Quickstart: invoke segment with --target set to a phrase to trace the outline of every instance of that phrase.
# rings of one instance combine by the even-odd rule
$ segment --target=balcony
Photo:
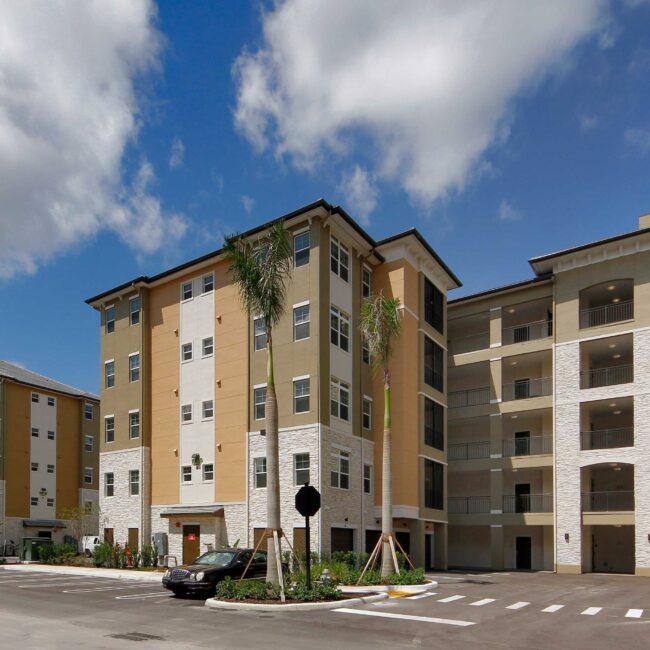
[[[490,458],[490,441],[481,441],[479,442],[472,442],[452,444],[448,445],[448,461],[461,461]]]
[[[587,370],[580,373],[580,385],[581,389],[588,389],[630,383],[634,380],[632,364],[627,364]]]
[[[459,337],[449,340],[449,350],[450,354],[461,354],[465,353],[489,348],[489,332]]]
[[[634,318],[634,305],[633,300],[627,300],[621,302],[583,309],[580,310],[580,328],[582,329],[607,325],[621,321],[629,320]]]
[[[503,440],[503,457],[514,457],[549,454],[553,454],[553,441],[552,436],[538,436],[536,437],[523,437],[506,440]]]
[[[511,383],[503,385],[503,390],[502,397],[503,401],[509,401],[544,396],[552,395],[553,383],[551,377],[543,377],[541,378],[532,378],[518,379]]]
[[[448,499],[448,514],[453,515],[490,514],[490,496],[470,496],[468,497],[452,497]]]
[[[582,493],[582,512],[617,512],[634,511],[634,491],[604,491],[600,492],[588,492]]]
[[[549,513],[553,512],[553,494],[522,494],[518,495],[503,495],[503,512],[508,514],[513,513]]]
[[[448,347],[450,355],[459,354],[490,348],[490,336],[489,332],[490,324],[490,311],[482,312],[456,318],[450,318],[448,321],[449,345]]]
[[[614,323],[634,319],[634,285],[632,279],[617,279],[595,285],[582,290],[579,297],[579,327],[582,329],[605,326]]]
[[[581,431],[580,436],[581,450],[610,449],[634,446],[634,399],[630,396],[585,402],[581,403]]]
[[[484,387],[458,391],[448,392],[448,408],[458,408],[482,405],[490,403],[490,388],[489,387]]]
[[[541,320],[512,326],[503,328],[502,335],[502,344],[507,345],[526,342],[546,338],[552,336],[553,331],[552,320]]]
[[[581,433],[581,450],[609,449],[634,446],[634,431],[633,427],[624,427],[620,428],[596,430]]]

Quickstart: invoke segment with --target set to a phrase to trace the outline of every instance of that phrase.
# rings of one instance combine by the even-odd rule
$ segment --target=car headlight
[[[171,570],[169,569],[167,569],[164,574],[165,579],[166,578],[169,578],[171,575]]]
[[[202,572],[202,571],[195,574],[194,575],[194,579],[197,581],[202,581],[206,573]]]

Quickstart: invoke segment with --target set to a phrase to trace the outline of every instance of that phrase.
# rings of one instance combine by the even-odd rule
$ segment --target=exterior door
[[[516,569],[529,570],[532,568],[532,542],[530,537],[515,537],[516,547]]]
[[[200,525],[183,525],[183,564],[189,564],[200,555]]]
[[[530,397],[530,381],[529,377],[524,379],[519,379],[514,381],[514,399],[525,399]]]
[[[104,528],[104,541],[112,546],[114,545],[114,539],[113,528]]]
[[[341,528],[332,528],[331,529],[331,553],[342,551],[354,551],[354,533],[353,529]]]
[[[531,512],[531,488],[529,483],[525,484],[515,484],[515,512],[520,513]]]
[[[521,431],[519,432],[515,432],[514,437],[515,442],[514,443],[515,447],[514,451],[516,456],[525,456],[530,455],[530,431]]]
[[[134,554],[138,553],[139,545],[139,528],[128,528],[128,545],[133,555]]]

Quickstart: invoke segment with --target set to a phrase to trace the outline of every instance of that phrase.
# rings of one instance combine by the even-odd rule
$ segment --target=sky
[[[224,235],[244,230],[321,198],[344,207],[376,240],[415,225],[464,283],[451,298],[533,277],[527,261],[531,257],[636,229],[639,215],[650,211],[650,1],[548,0],[542,4],[517,0],[372,0],[287,0],[283,1],[209,0],[62,0],[45,3],[10,0],[0,4],[0,358],[86,390],[99,391],[99,317],[83,300],[142,274],[151,275],[221,247]]]

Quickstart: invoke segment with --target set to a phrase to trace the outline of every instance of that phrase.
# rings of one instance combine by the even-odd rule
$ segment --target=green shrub
[[[384,579],[384,584],[395,585],[406,585],[423,584],[426,580],[424,569],[417,568],[415,569],[401,570],[399,574],[393,574]]]
[[[74,545],[68,544],[45,544],[39,548],[39,558],[41,562],[48,564],[75,564],[78,554],[77,549]]]
[[[107,542],[103,542],[95,547],[93,554],[93,562],[96,567],[102,567],[109,568],[114,566],[113,561],[113,548],[111,544]]]
[[[148,544],[144,544],[142,548],[141,555],[141,563],[143,567],[150,567],[154,566],[154,558],[157,562],[157,558],[155,554],[155,550],[153,546]]]
[[[337,600],[341,598],[341,593],[334,584],[327,584],[316,582],[312,582],[312,588],[308,590],[305,583],[296,584],[290,587],[285,593],[287,600],[303,601],[305,602],[320,601]]]
[[[216,585],[216,598],[235,600],[274,600],[279,598],[279,588],[275,587],[273,584],[258,580],[232,580],[229,576]]]

